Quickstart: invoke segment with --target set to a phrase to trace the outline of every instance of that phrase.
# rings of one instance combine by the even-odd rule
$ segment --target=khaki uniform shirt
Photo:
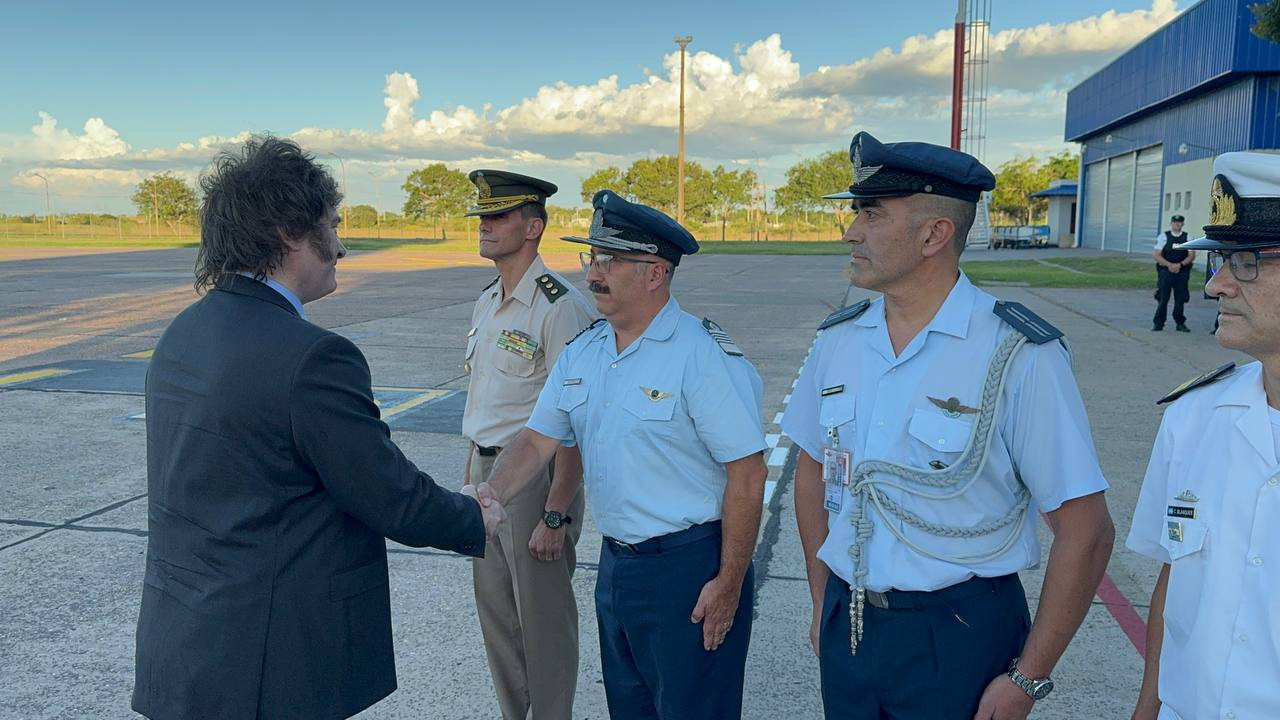
[[[541,257],[537,256],[509,297],[504,297],[500,280],[485,288],[475,305],[466,347],[466,369],[471,378],[463,419],[463,435],[482,446],[506,446],[526,424],[548,375],[566,344],[596,318],[592,305],[568,280],[548,270]],[[547,285],[547,277],[559,283],[563,289]]]

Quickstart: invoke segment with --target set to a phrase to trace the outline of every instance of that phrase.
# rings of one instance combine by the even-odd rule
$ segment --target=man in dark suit
[[[432,546],[477,557],[504,516],[501,506],[445,490],[407,460],[393,443],[373,401],[368,363],[353,342],[306,321],[303,305],[336,290],[335,262],[347,253],[337,236],[339,192],[329,173],[291,141],[257,136],[218,158],[205,178],[195,288],[208,293],[173,320],[156,347],[145,384],[150,537],[136,644],[135,710],[152,718],[345,718],[367,708],[396,689],[384,536],[411,546]]]

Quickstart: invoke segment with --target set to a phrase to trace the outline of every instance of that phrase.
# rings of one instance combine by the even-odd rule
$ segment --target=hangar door
[[[1159,145],[1086,165],[1085,211],[1082,246],[1102,249],[1144,253],[1162,227],[1160,215],[1160,197],[1163,151]]]

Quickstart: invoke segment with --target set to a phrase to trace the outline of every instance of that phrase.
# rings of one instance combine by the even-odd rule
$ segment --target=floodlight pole
[[[325,153],[339,160],[342,176],[343,210],[343,227],[349,232],[350,225],[349,220],[349,199],[347,196],[347,184],[345,172],[345,164],[342,158],[332,151]]]
[[[47,230],[51,238],[52,235],[51,218],[51,208],[48,178],[41,174],[32,172],[32,175],[38,177],[44,181],[46,198],[46,212]]]
[[[680,48],[680,87],[679,110],[678,151],[677,184],[677,223],[684,224],[684,195],[685,161],[685,61],[687,45],[693,40],[693,36],[675,36],[674,41]]]

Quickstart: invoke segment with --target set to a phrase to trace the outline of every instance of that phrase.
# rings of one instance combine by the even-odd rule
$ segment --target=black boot
[[[1181,332],[1191,332],[1185,323],[1177,323],[1176,327],[1176,331]]]

